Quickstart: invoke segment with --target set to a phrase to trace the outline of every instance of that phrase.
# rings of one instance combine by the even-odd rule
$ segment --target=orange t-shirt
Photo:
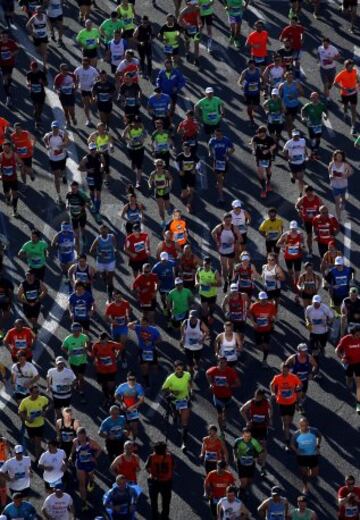
[[[276,375],[271,382],[271,386],[274,386],[276,398],[276,402],[281,405],[291,405],[297,402],[297,396],[296,389],[301,387],[302,385],[301,381],[297,375],[290,373],[286,376],[280,374]]]
[[[27,359],[31,357],[31,349],[33,342],[33,335],[30,328],[24,326],[20,332],[14,328],[10,329],[7,333],[4,339],[5,344],[9,346],[12,356],[16,358],[17,352],[21,351],[26,354]]]
[[[231,472],[226,471],[221,475],[217,473],[217,470],[212,470],[207,476],[205,480],[205,485],[206,489],[210,488],[213,498],[223,498],[226,494],[226,488],[230,485],[232,485],[236,482]]]
[[[12,133],[11,138],[16,148],[16,152],[20,158],[29,158],[33,156],[33,147],[29,132],[24,130],[19,133],[15,132]]]
[[[124,454],[121,454],[116,461],[116,465],[115,470],[119,476],[120,473],[125,476],[126,480],[132,482],[137,483],[137,472],[140,468],[138,457],[133,454],[131,455],[131,459],[129,460],[126,459]]]
[[[255,329],[256,332],[270,332],[273,327],[273,320],[277,313],[277,308],[275,303],[269,301],[264,304],[259,302],[254,303],[251,305],[249,310],[253,317],[256,324]]]
[[[0,145],[2,145],[4,143],[5,139],[5,132],[6,128],[10,127],[10,123],[5,119],[1,117],[0,118]]]
[[[1,463],[5,462],[8,458],[9,454],[9,450],[7,442],[3,441],[0,441],[0,463]]]
[[[337,74],[335,78],[334,83],[338,83],[342,88],[341,95],[346,96],[355,94],[357,91],[357,72],[355,68],[350,71],[343,69]],[[352,89],[355,92],[350,92],[346,89]]]
[[[169,225],[169,229],[172,235],[172,239],[175,243],[176,244],[182,246],[186,244],[187,240],[187,225],[185,221],[181,219],[179,220],[172,220]]]
[[[256,31],[253,32],[248,36],[246,44],[250,46],[250,53],[252,57],[265,57],[268,53],[267,48],[268,36],[268,32],[264,30],[260,32]]]
[[[109,374],[113,373],[117,371],[117,353],[123,350],[124,346],[120,343],[109,341],[105,343],[96,342],[93,346],[91,355],[95,360],[95,368],[97,373],[104,374]]]
[[[219,460],[224,460],[223,451],[223,444],[219,438],[214,439],[209,436],[203,438],[204,451],[205,453],[204,455],[205,461],[210,461],[215,462]]]

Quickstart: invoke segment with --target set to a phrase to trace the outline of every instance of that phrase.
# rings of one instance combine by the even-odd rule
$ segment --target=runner
[[[31,239],[23,244],[18,253],[19,258],[25,261],[28,267],[36,278],[42,281],[44,279],[46,266],[46,262],[48,254],[48,245],[46,241],[42,239],[39,231],[33,228],[31,231]]]
[[[99,78],[94,84],[92,91],[92,98],[93,102],[96,102],[100,120],[105,126],[108,131],[109,128],[110,120],[113,107],[113,97],[116,90],[113,81],[109,79],[105,70],[101,70],[99,74]]]
[[[348,58],[344,63],[344,68],[335,76],[333,84],[336,88],[340,90],[341,100],[344,106],[344,118],[347,119],[348,106],[350,103],[351,121],[351,126],[350,131],[351,135],[356,135],[357,132],[356,127],[356,122],[357,92],[360,84],[357,70],[354,66],[354,61]]]
[[[188,227],[187,221],[182,215],[181,211],[175,208],[171,216],[171,220],[170,220],[165,228],[171,230],[171,239],[174,240],[176,246],[179,250],[183,249],[189,238]]]
[[[307,258],[311,258],[313,254],[313,250],[312,246],[313,240],[313,218],[319,214],[319,209],[322,204],[322,200],[315,194],[312,186],[306,185],[304,190],[305,194],[296,201],[295,208],[301,217],[303,221],[304,227],[306,233],[308,252]]]
[[[227,463],[222,460],[217,461],[217,468],[209,472],[204,482],[204,494],[208,499],[212,518],[217,519],[217,504],[222,498],[226,496],[226,489],[230,486],[235,485],[235,479],[231,471],[227,470]]]
[[[137,484],[137,475],[141,469],[140,463],[140,459],[138,455],[134,453],[134,449],[135,445],[134,442],[127,440],[124,444],[123,452],[116,457],[112,462],[109,469],[115,476],[120,474],[124,476],[129,484]]]
[[[177,264],[177,268],[179,276],[181,276],[185,287],[193,291],[195,290],[195,284],[196,272],[198,268],[201,264],[201,259],[196,255],[192,251],[191,244],[186,244],[180,254]],[[174,242],[174,251],[177,256],[177,250]],[[171,233],[169,231],[165,232],[165,238],[167,233]],[[177,257],[175,255],[175,260]]]
[[[174,282],[175,286],[168,294],[167,301],[167,306],[168,312],[170,319],[168,323],[168,327],[174,327],[175,329],[179,329],[184,319],[188,318],[187,317],[194,299],[194,297],[190,289],[184,287],[183,279],[177,277]]]
[[[330,184],[335,201],[336,218],[340,224],[342,220],[342,212],[345,208],[349,177],[353,174],[353,169],[349,163],[346,160],[345,152],[341,150],[335,150],[332,155],[332,159],[329,164],[328,168]]]
[[[235,369],[228,365],[226,356],[220,353],[217,357],[218,359],[217,365],[209,368],[206,372],[206,376],[210,390],[213,396],[213,403],[216,409],[219,427],[221,431],[221,437],[224,439],[226,428],[226,412],[232,403],[233,391],[240,386],[240,380]]]
[[[176,263],[174,260],[170,260],[167,252],[164,251],[160,253],[160,261],[153,266],[151,271],[158,277],[158,289],[160,296],[161,302],[163,306],[163,311],[164,315],[167,315],[167,297],[169,292],[174,288],[175,276],[175,269]]]
[[[225,518],[225,515],[231,514],[235,518],[241,518],[245,519],[249,518],[250,513],[240,499],[236,498],[237,492],[236,486],[228,486],[226,489],[226,496],[222,498],[218,501],[217,508],[218,518]]]
[[[277,313],[277,304],[273,301],[269,300],[267,293],[261,290],[258,295],[258,299],[250,305],[249,312],[249,316],[254,328],[254,337],[256,345],[261,348],[263,357],[262,362],[262,368],[268,368],[269,366],[267,360],[269,353],[269,349],[271,337],[274,328],[274,324]]]
[[[48,52],[47,48],[48,42],[48,27],[49,23],[48,16],[44,12],[42,6],[35,6],[35,13],[31,16],[26,25],[27,31],[31,34],[33,38],[34,46],[39,49],[39,52],[42,58],[44,71],[46,71],[47,67]]]
[[[301,110],[301,115],[302,121],[306,122],[308,127],[311,153],[311,158],[317,160],[320,158],[319,154],[320,144],[323,128],[323,120],[327,120],[328,116],[326,106],[320,100],[319,92],[312,92],[310,95],[310,101],[303,106]]]
[[[241,240],[240,231],[232,223],[232,217],[231,213],[225,213],[221,223],[214,227],[211,233],[213,239],[216,244],[220,258],[221,268],[221,274],[224,282],[223,291],[226,293],[233,276],[233,271],[235,255],[237,251],[238,244]]]
[[[144,402],[144,398],[145,396],[143,387],[137,382],[134,372],[129,371],[127,374],[127,380],[116,388],[115,393],[115,399],[119,404],[121,410],[125,413],[128,434],[131,437],[134,443],[138,435],[139,422],[140,418],[139,409]]]
[[[42,443],[44,436],[45,415],[49,404],[49,399],[40,394],[38,385],[33,385],[29,387],[30,395],[21,401],[18,408],[18,412],[27,432],[31,446],[33,446],[35,458],[38,459],[42,451]],[[30,483],[24,485],[24,488],[30,488]],[[23,447],[18,453],[23,453]],[[30,458],[28,458],[29,462],[29,468],[30,466]]]
[[[57,249],[59,262],[63,275],[67,278],[70,267],[74,262],[76,257],[75,240],[75,235],[73,230],[72,225],[65,221],[61,223],[61,229],[54,237],[51,243],[51,247]]]
[[[90,66],[90,58],[84,56],[82,59],[82,65],[75,68],[74,73],[76,79],[76,83],[75,88],[80,90],[81,94],[84,111],[86,119],[85,124],[86,127],[92,126],[90,115],[90,109],[92,92],[95,82],[99,76],[98,72],[95,66]]]
[[[158,365],[158,347],[162,340],[161,335],[158,328],[150,324],[148,318],[144,315],[139,322],[135,321],[128,324],[129,329],[135,331],[138,343],[138,351],[141,374],[145,389],[146,392],[151,388],[150,381],[150,375],[153,374],[158,377],[159,366]]]
[[[126,424],[126,419],[124,415],[120,415],[120,408],[116,405],[112,405],[109,410],[109,416],[102,421],[98,432],[99,436],[104,438],[107,451],[110,463],[111,463],[122,453],[125,441],[127,437],[127,432],[125,428]]]
[[[81,48],[84,58],[88,58],[91,66],[96,68],[97,64],[97,60],[98,48],[100,40],[100,32],[98,28],[93,26],[93,22],[89,19],[85,19],[85,28],[81,29],[76,37],[76,41]]]
[[[66,454],[64,450],[58,448],[58,444],[57,440],[52,440],[47,443],[48,449],[41,454],[38,463],[38,467],[43,473],[42,479],[43,478],[45,486],[45,490],[49,492],[58,483],[62,483],[67,466],[66,459]]]
[[[59,205],[63,203],[61,196],[60,179],[62,178],[64,185],[67,181],[65,172],[67,155],[67,149],[70,143],[67,132],[60,129],[60,124],[56,121],[51,122],[51,131],[47,133],[43,136],[43,141],[48,152],[49,162],[51,172],[54,176],[55,189],[56,189]]]
[[[35,179],[34,173],[32,167],[33,150],[35,145],[35,139],[33,135],[28,131],[23,129],[22,124],[17,121],[14,125],[14,131],[11,135],[11,139],[14,146],[17,157],[20,159],[20,168],[22,180],[23,184],[26,184],[26,178],[28,175],[33,182]]]
[[[249,49],[250,55],[252,59],[254,59],[256,65],[260,67],[262,73],[267,61],[269,40],[269,36],[268,32],[264,28],[264,22],[261,20],[257,20],[254,25],[255,30],[249,34],[246,40],[245,44]]]
[[[2,77],[2,84],[5,92],[6,98],[5,103],[7,107],[10,107],[12,103],[11,93],[10,91],[12,80],[12,74],[15,67],[16,62],[16,58],[19,51],[19,46],[13,39],[9,37],[9,31],[3,29],[0,34],[0,66]]]
[[[316,374],[318,370],[318,366],[314,356],[308,353],[308,346],[304,343],[300,343],[297,347],[297,353],[293,354],[287,359],[285,363],[290,369],[292,373],[298,376],[302,383],[302,387],[298,394],[297,409],[300,413],[305,414],[304,405],[309,382]]]
[[[194,47],[193,62],[195,66],[199,67],[199,45],[201,36],[200,32],[202,24],[199,5],[191,0],[185,0],[186,6],[180,12],[178,18],[178,23],[184,29],[185,43],[185,56],[188,62],[192,62],[190,55],[190,45],[192,40]]]
[[[164,67],[159,70],[156,81],[156,86],[160,88],[162,93],[168,94],[170,96],[171,100],[170,116],[173,117],[176,107],[177,100],[183,89],[186,85],[186,80],[180,68],[175,64],[173,59],[167,58],[164,63]],[[195,45],[196,48],[196,42]]]
[[[90,325],[90,321],[96,310],[95,301],[90,291],[88,291],[85,284],[77,279],[74,285],[74,292],[69,296],[68,303],[68,309],[71,321],[78,323],[82,326],[85,334],[89,336]]]
[[[317,364],[317,371],[315,377],[320,378],[319,370],[320,354],[324,353],[328,337],[329,330],[334,318],[334,313],[327,305],[323,303],[320,295],[315,295],[312,299],[312,304],[305,308],[305,319],[306,325],[310,333],[310,352],[313,356]]]
[[[151,136],[151,141],[152,155],[157,159],[161,159],[165,164],[167,169],[169,169],[170,159],[172,158],[171,153],[175,149],[173,141],[169,130],[165,129],[163,121],[159,119],[154,120],[155,130]]]
[[[240,341],[241,349],[243,349],[244,343],[244,335],[249,305],[249,298],[247,294],[239,291],[238,284],[234,283],[230,283],[230,292],[226,294],[222,303],[222,311],[224,312],[225,318],[229,320],[233,327],[234,332],[238,333]]]
[[[32,361],[32,349],[35,338],[34,332],[28,327],[24,326],[24,321],[20,317],[14,321],[14,327],[9,329],[6,334],[3,340],[4,345],[8,349],[14,363],[17,361],[18,355],[20,352],[24,354],[27,361]]]
[[[327,206],[323,205],[319,207],[319,215],[316,215],[313,220],[313,227],[315,236],[315,240],[317,241],[319,253],[319,257],[323,257],[327,250],[329,242],[335,239],[336,234],[339,232],[339,223],[335,217],[329,213]]]
[[[288,162],[291,174],[290,180],[294,185],[298,180],[299,197],[302,197],[302,193],[304,189],[304,173],[306,162],[308,159],[308,152],[305,139],[303,138],[298,130],[293,129],[291,133],[291,137],[284,145],[283,151],[285,158]]]
[[[297,503],[298,507],[291,512],[291,520],[303,520],[301,519],[310,520],[317,520],[317,516],[315,512],[311,509],[307,508],[307,501],[306,496],[301,495],[297,499]]]
[[[22,400],[30,394],[29,389],[32,386],[39,380],[40,376],[38,371],[32,362],[28,361],[27,362],[26,353],[22,351],[18,351],[16,357],[16,362],[12,365],[11,370],[11,382],[14,387],[14,392],[13,396],[18,406]],[[1,498],[1,490],[0,492],[0,500]]]
[[[95,254],[96,258],[96,271],[102,275],[104,279],[108,296],[108,301],[111,300],[113,289],[113,280],[116,263],[117,243],[114,234],[110,233],[108,226],[102,224],[99,229],[100,233],[95,239],[90,248],[90,254]]]
[[[173,455],[168,451],[166,443],[161,441],[157,441],[154,446],[153,451],[149,456],[145,463],[145,467],[149,475],[148,482],[148,486],[150,499],[152,518],[160,518],[158,503],[158,497],[161,496],[162,510],[160,515],[164,518],[169,517],[171,499],[172,497],[172,492],[175,462]]]
[[[62,39],[64,30],[63,23],[63,0],[49,0],[47,4],[47,12],[48,20],[51,32],[51,40],[58,43],[58,47],[63,48],[64,44]],[[56,41],[55,28],[58,33],[58,38]]]
[[[345,370],[346,382],[349,389],[352,390],[353,386],[353,381],[355,378],[356,392],[356,405],[355,410],[360,415],[360,325],[353,325],[350,330],[350,333],[342,337],[335,350],[338,357],[341,361]]]
[[[328,285],[328,288],[331,299],[331,307],[338,311],[341,305],[343,300],[348,294],[350,289],[350,285],[353,281],[354,275],[354,271],[352,267],[345,265],[345,261],[343,256],[339,256],[335,258],[334,267],[331,268],[326,276],[326,280]]]
[[[301,97],[304,95],[303,87],[299,81],[295,80],[294,76],[294,72],[288,70],[284,75],[285,81],[279,85],[279,94],[282,99],[285,109],[285,125],[290,139],[292,135],[294,121],[298,113],[301,103],[299,99]],[[293,57],[293,52],[291,49],[291,53]]]
[[[96,145],[97,149],[101,156],[103,167],[103,171],[105,174],[105,185],[109,187],[110,181],[110,154],[114,151],[113,140],[104,123],[101,122],[96,125],[97,130],[90,134],[88,140],[88,144],[93,141]]]
[[[319,56],[320,68],[320,75],[324,90],[325,101],[327,104],[331,101],[330,95],[330,91],[333,85],[334,80],[336,75],[336,65],[335,61],[338,61],[340,58],[340,54],[338,50],[335,46],[331,44],[330,38],[324,37],[322,41],[322,45],[319,46],[317,50]]]
[[[267,253],[273,253],[277,256],[280,250],[280,249],[277,245],[278,240],[284,231],[283,220],[277,216],[277,209],[273,207],[269,208],[267,217],[265,217],[259,227],[259,231],[265,238],[265,245]]]
[[[59,443],[59,447],[65,452],[67,458],[69,458],[72,450],[73,442],[76,436],[76,432],[80,426],[80,421],[74,417],[73,411],[71,407],[67,407],[62,410],[61,418],[57,419],[56,424],[57,439]]]
[[[144,15],[141,19],[141,23],[135,29],[133,37],[136,42],[137,46],[137,50],[139,55],[140,61],[140,67],[142,75],[145,80],[152,77],[152,43],[154,36],[152,24],[149,20],[148,16]]]
[[[289,507],[287,498],[281,496],[281,489],[278,485],[271,488],[271,496],[263,501],[257,509],[257,511],[260,517],[267,520],[272,520],[273,518],[286,519],[288,516]]]
[[[304,271],[300,275],[297,284],[297,288],[303,304],[304,309],[311,304],[312,297],[317,294],[321,286],[321,277],[314,272],[313,268],[313,264],[310,262],[306,262],[304,265]]]
[[[201,98],[195,105],[195,115],[201,122],[203,124],[204,130],[207,135],[212,135],[215,129],[219,128],[223,117],[224,117],[224,104],[223,100],[219,97],[214,95],[214,89],[211,87],[207,87],[205,90],[205,97]]]
[[[217,462],[223,460],[228,464],[228,451],[225,443],[223,439],[218,436],[218,429],[216,425],[209,425],[208,430],[208,436],[202,438],[202,443],[199,458],[204,461],[204,466],[206,475],[208,475],[211,471],[216,470]]]
[[[72,519],[70,515],[75,515],[75,511],[73,503],[73,500],[69,494],[64,492],[62,483],[56,483],[52,489],[52,491],[44,501],[41,511],[45,518],[51,520],[58,515],[64,520],[68,520]]]
[[[71,120],[74,126],[77,126],[77,122],[75,114],[75,93],[76,79],[74,73],[69,72],[67,64],[62,63],[59,68],[59,73],[55,76],[54,81],[54,87],[59,96],[59,99],[63,109],[66,121],[65,128],[69,128],[71,125]]]
[[[134,187],[131,185],[128,189],[128,202],[124,205],[120,215],[126,222],[125,225],[125,231],[128,236],[133,230],[133,225],[138,222],[141,226],[144,216],[144,211],[145,207],[142,203],[138,202],[136,195],[134,191]]]
[[[201,265],[196,271],[195,278],[195,286],[199,291],[202,313],[202,317],[209,326],[213,324],[214,320],[213,316],[215,309],[218,289],[221,285],[221,278],[219,272],[211,267],[211,257],[205,256]]]
[[[68,275],[69,282],[71,287],[74,288],[77,281],[81,282],[86,290],[91,293],[92,289],[92,285],[94,280],[95,274],[94,268],[87,263],[87,257],[84,253],[78,256],[78,261],[76,262],[69,268]]]
[[[252,58],[247,63],[249,66],[242,71],[238,81],[238,85],[242,87],[244,94],[245,98],[245,102],[247,106],[247,112],[251,124],[255,125],[254,117],[252,112],[259,109],[260,101],[260,92],[262,87],[262,83],[261,72],[260,67],[256,67],[256,60]]]
[[[135,172],[136,180],[135,188],[140,189],[143,172],[143,166],[145,150],[145,143],[147,135],[145,128],[139,116],[135,116],[127,125],[124,130],[123,137],[126,141],[130,160],[131,162],[131,169]]]
[[[277,242],[277,247],[279,247],[283,250],[284,258],[290,279],[292,288],[295,293],[295,301],[298,302],[297,285],[301,270],[301,266],[303,255],[303,233],[299,230],[297,222],[294,220],[289,223],[289,230],[283,233]]]
[[[41,118],[43,111],[45,103],[45,88],[48,85],[47,78],[44,71],[39,69],[37,61],[31,61],[30,65],[30,69],[26,75],[26,81],[30,91],[30,98],[32,102],[33,106],[33,115],[35,123],[35,128],[39,130],[41,127]]]
[[[279,306],[281,295],[282,284],[285,280],[286,277],[284,272],[277,262],[277,256],[273,253],[268,253],[267,258],[267,263],[262,265],[262,269],[261,276],[263,283],[265,292],[266,292],[270,300],[275,301],[276,305]]]
[[[126,239],[124,249],[125,253],[129,258],[129,265],[132,269],[134,280],[139,273],[142,269],[143,265],[148,262],[150,255],[150,246],[149,237],[147,233],[141,231],[140,223],[133,224],[132,232],[126,236]]]
[[[70,405],[72,397],[72,392],[76,378],[74,373],[71,368],[66,367],[65,359],[61,356],[57,356],[55,360],[55,368],[50,368],[47,372],[47,386],[49,394],[51,392],[56,418],[58,420],[61,416],[61,412],[62,408],[71,406]]]
[[[154,315],[156,307],[156,296],[159,285],[159,280],[157,274],[151,272],[151,265],[147,263],[142,266],[142,271],[134,280],[132,288],[133,290],[141,311],[146,319],[151,323],[154,323]]]
[[[280,374],[274,376],[270,384],[270,389],[272,397],[274,397],[279,408],[284,436],[285,444],[285,451],[290,451],[290,427],[295,413],[295,409],[298,398],[298,394],[302,387],[301,379],[297,375],[290,373],[289,368],[285,363],[281,363],[280,368]]]
[[[173,179],[167,168],[169,166],[160,158],[156,158],[154,162],[155,169],[150,174],[148,181],[149,190],[154,189],[154,194],[158,207],[160,219],[161,219],[160,224],[163,229],[165,226],[165,209],[168,214],[171,213],[170,194],[172,187]]]
[[[225,358],[229,366],[235,368],[242,356],[243,352],[243,344],[238,333],[233,331],[233,326],[231,322],[225,322],[223,326],[224,332],[222,332],[216,336],[214,346],[214,353],[217,358]]]
[[[5,197],[5,201],[7,205],[12,205],[13,209],[13,217],[18,218],[18,192],[19,188],[17,174],[17,166],[22,166],[22,162],[19,156],[13,150],[11,141],[4,141],[1,147],[3,151],[0,154],[0,178],[2,181],[3,189]]]
[[[47,289],[43,282],[36,277],[35,276],[33,270],[26,272],[25,279],[20,283],[17,294],[18,301],[22,303],[23,313],[32,326],[32,332],[36,335],[39,329],[38,321],[40,313],[42,310],[42,303],[47,295]]]
[[[356,287],[351,287],[349,290],[349,294],[343,301],[341,305],[341,336],[345,335],[350,329],[352,325],[360,325],[360,304],[359,289]]]
[[[251,431],[243,427],[241,436],[235,439],[233,450],[234,459],[236,460],[237,467],[240,484],[240,488],[239,492],[241,496],[248,495],[250,486],[251,486],[254,476],[256,468],[256,463],[258,458],[262,452],[262,447],[258,441],[252,437]]]
[[[195,153],[197,149],[197,142],[199,131],[199,125],[198,121],[194,117],[194,110],[187,110],[185,114],[185,118],[180,122],[177,128],[177,133],[180,135],[182,142],[188,142],[193,152]]]
[[[308,484],[310,477],[318,478],[319,472],[319,457],[321,441],[321,436],[317,429],[309,426],[309,421],[305,418],[301,418],[298,424],[300,428],[292,435],[291,447],[295,452],[297,456],[297,461],[302,479],[303,485],[302,494],[307,495],[309,491],[309,487]]]
[[[260,197],[266,199],[267,193],[271,191],[270,183],[272,172],[271,167],[276,148],[275,140],[269,135],[267,134],[267,130],[265,126],[260,126],[251,141],[251,144],[255,157],[257,168],[257,173],[261,188]]]
[[[176,157],[175,167],[179,173],[181,186],[181,192],[180,197],[186,206],[187,209],[191,214],[193,207],[192,203],[195,191],[197,179],[197,173],[202,167],[196,154],[192,149],[190,143],[185,141],[182,146],[183,150]]]
[[[122,365],[122,368],[126,368],[126,358],[124,355],[126,353],[125,349],[128,338],[128,324],[132,311],[132,309],[128,301],[124,299],[120,290],[114,289],[112,293],[112,301],[106,304],[105,316],[111,328],[112,338],[115,342],[120,342],[124,347]]]
[[[93,344],[90,356],[93,360],[96,372],[97,381],[101,386],[104,398],[103,405],[106,409],[113,402],[114,396],[114,392],[116,385],[116,378],[118,370],[117,364],[117,360],[121,351],[123,350],[124,346],[120,343],[112,341],[107,333],[101,333],[97,342]]]

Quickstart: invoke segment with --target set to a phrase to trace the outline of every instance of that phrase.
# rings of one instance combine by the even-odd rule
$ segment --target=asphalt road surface
[[[179,102],[178,114],[202,97],[203,89],[210,85],[225,102],[224,133],[233,140],[236,149],[226,181],[226,208],[235,197],[241,199],[253,218],[249,234],[249,249],[257,266],[261,266],[265,250],[257,228],[268,206],[276,206],[286,223],[296,217],[294,206],[298,190],[290,183],[286,165],[282,159],[277,159],[273,169],[273,191],[264,202],[260,200],[253,158],[248,143],[254,133],[246,118],[246,110],[236,81],[248,58],[246,51],[228,47],[227,38],[228,28],[222,3],[216,2],[214,55],[210,56],[202,46],[200,71],[185,62],[181,65],[188,82]],[[329,344],[322,368],[323,380],[310,383],[307,406],[309,420],[324,436],[321,453],[320,476],[310,495],[309,504],[322,520],[336,519],[335,493],[345,474],[352,473],[359,479],[359,418],[354,411],[354,398],[346,388],[342,367],[335,358],[333,345]],[[1,194],[0,232],[8,239],[6,270],[16,284],[23,278],[25,264],[16,257],[17,250],[28,239],[30,229],[36,226],[50,242],[66,214],[55,203],[55,192],[40,134],[36,134],[38,140],[35,155],[36,180],[22,194],[19,205],[20,219],[12,219]],[[206,433],[206,425],[216,420],[203,372],[195,384],[195,400],[191,419],[189,451],[185,456],[180,450],[180,433],[169,427],[169,448],[177,458],[171,519],[210,518],[207,502],[202,498],[203,469],[199,463],[200,440]],[[332,150],[342,148],[356,171],[350,181],[347,216],[338,240],[348,260],[355,268],[359,266],[359,213],[358,202],[360,194],[356,156],[348,125],[344,122],[337,94],[333,93],[328,127],[324,132],[320,161],[309,163],[305,180],[315,186],[318,194],[334,209],[326,168]],[[285,290],[269,359],[270,370],[260,370],[260,358],[248,330],[246,341],[246,362],[241,369],[241,385],[230,413],[227,441],[230,447],[244,425],[237,408],[252,395],[256,385],[267,387],[282,360],[292,353],[297,344],[307,338],[300,307],[295,305],[292,294]],[[335,2],[322,3],[322,18],[314,20],[306,4],[301,17],[305,30],[302,64],[306,94],[321,86],[315,51],[324,35],[330,36],[343,58],[356,57],[358,36],[348,33],[348,24]],[[37,360],[43,376],[59,351],[61,343],[70,328],[66,311],[67,290],[62,280],[54,253],[49,261],[46,279],[49,292],[44,311],[43,326],[37,341]],[[294,456],[285,453],[281,440],[280,422],[277,415],[269,443],[268,478],[256,478],[248,504],[252,513],[274,484],[279,484],[292,505],[301,489]],[[119,214],[126,197],[126,185],[135,179],[119,135],[124,127],[117,107],[111,130],[115,142],[110,187],[103,190],[102,214],[122,247],[125,233]],[[161,370],[143,407],[139,454],[143,462],[149,453],[151,442],[163,438],[165,427],[162,408],[158,403],[159,388],[175,359],[183,357],[178,344],[178,337],[167,334],[159,317],[163,340],[161,347]],[[4,98],[1,93],[1,114],[12,122],[23,121],[30,131],[34,131],[30,103],[24,76],[35,51],[24,30],[25,17],[18,11],[13,35],[22,45],[13,87],[15,103],[10,112],[3,104]],[[211,173],[206,167],[202,187],[198,189],[194,215],[188,216],[193,244],[198,250],[214,252],[209,233],[224,212],[216,204],[216,194]],[[79,63],[80,51],[74,43],[74,37],[80,29],[75,1],[65,4],[65,49],[50,43],[49,80],[56,74],[59,63],[66,62],[74,69]],[[257,3],[245,13],[242,35],[247,35],[257,17],[264,18],[272,39],[272,49],[279,49],[278,35],[287,21],[288,3],[271,1]],[[101,407],[102,395],[90,369],[87,379],[88,404],[82,406],[74,396],[75,414],[94,437],[105,412]],[[0,398],[0,432],[14,442],[19,441],[20,422],[7,388],[3,388]],[[78,103],[77,110],[78,126],[72,133],[68,178],[79,175],[75,166],[86,150],[85,141],[91,129],[86,129],[83,111]],[[145,227],[150,234],[153,254],[161,232],[156,204],[149,190],[145,187],[139,197],[146,207]],[[85,517],[93,518],[100,512],[102,493],[111,483],[105,452],[99,463],[96,489],[91,498],[91,510]],[[155,27],[159,27],[173,7],[172,1],[160,0],[156,8],[147,0],[135,5],[139,14],[148,14]],[[121,252],[117,262],[116,283],[136,310],[125,256]],[[44,124],[46,132],[55,116],[60,117],[58,101],[48,96]],[[44,495],[42,479],[36,472],[32,482],[34,506],[40,508]],[[100,0],[92,17],[98,25],[116,4]],[[96,281],[95,295],[99,313],[103,311],[106,298],[101,281]],[[149,500],[143,495],[138,518],[150,518]],[[98,227],[91,216],[86,232],[88,244],[95,237]],[[171,204],[185,210],[179,197],[179,185],[176,181]],[[155,42],[155,68],[162,62],[159,43]],[[145,98],[152,92],[152,83],[141,80]],[[95,335],[106,327],[99,315],[95,321]],[[47,437],[53,436],[52,413],[48,413]],[[200,155],[206,163],[205,136],[201,136]],[[213,349],[208,347],[204,366],[213,363]],[[129,342],[131,364],[136,360],[135,342]],[[10,361],[3,347],[0,359],[7,365]],[[141,471],[140,483],[146,489],[146,471]],[[150,173],[151,164],[148,153],[144,173]],[[216,331],[221,329],[221,315],[217,314]],[[124,380],[124,371],[119,370],[119,382]],[[257,123],[264,121],[263,114],[258,114]],[[150,128],[149,116],[145,115],[146,126]],[[298,121],[296,126],[304,131],[303,125]],[[77,491],[73,496],[78,507]],[[99,67],[109,68],[99,61]]]

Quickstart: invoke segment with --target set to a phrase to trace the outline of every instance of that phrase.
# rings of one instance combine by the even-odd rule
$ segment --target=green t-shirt
[[[226,4],[229,17],[230,16],[241,16],[243,12],[244,4],[243,0],[226,0]]]
[[[46,263],[46,252],[48,248],[48,244],[44,240],[40,240],[34,243],[30,240],[24,244],[20,250],[20,253],[26,253],[26,261],[29,267],[34,269],[43,267]]]
[[[191,380],[191,376],[189,372],[184,371],[182,377],[179,377],[174,373],[168,376],[162,386],[162,390],[168,390],[173,393],[177,401],[178,400],[187,399],[189,396],[189,385]]]
[[[202,123],[210,125],[217,125],[220,121],[222,116],[221,115],[220,109],[223,105],[223,101],[217,96],[210,97],[212,98],[205,97],[198,101],[195,106],[200,111],[201,115]]]
[[[310,102],[305,105],[303,109],[303,113],[308,120],[308,125],[311,126],[321,125],[322,123],[322,114],[327,112],[324,104],[320,102],[316,104]]]
[[[262,446],[260,444],[256,439],[252,438],[249,442],[245,442],[241,436],[235,440],[234,447],[234,452],[236,455],[237,459],[241,465],[248,466],[254,464],[255,460],[258,456],[263,450]]]
[[[199,0],[198,3],[200,10],[200,15],[203,16],[207,16],[211,14],[213,14],[214,11],[213,6],[214,0]]]
[[[171,304],[172,314],[173,318],[178,321],[185,318],[187,313],[189,309],[192,298],[192,294],[191,290],[187,288],[182,288],[180,291],[176,288],[169,292],[168,297]]]
[[[300,513],[299,509],[295,509],[291,514],[291,520],[311,520],[313,514],[313,510],[306,508],[304,512],[302,513]]]
[[[82,48],[87,49],[93,49],[97,48],[99,43],[100,35],[99,29],[95,28],[93,28],[89,31],[86,29],[82,29],[78,34],[76,38],[76,40],[80,45]]]
[[[68,356],[69,364],[77,366],[87,363],[87,357],[85,347],[88,340],[88,336],[82,333],[77,337],[71,334],[66,337],[63,343],[63,347],[67,352]]]
[[[124,24],[122,20],[118,20],[114,21],[110,18],[108,19],[107,19],[100,25],[100,29],[104,32],[103,42],[108,43],[114,38],[114,34],[116,30],[121,30],[124,26]]]

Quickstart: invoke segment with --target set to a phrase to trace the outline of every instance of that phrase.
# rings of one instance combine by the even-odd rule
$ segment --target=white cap
[[[169,258],[169,256],[167,252],[165,251],[164,251],[160,253],[160,260],[168,260]]]
[[[24,449],[22,445],[15,445],[14,451],[16,454],[21,453],[25,452],[24,451]]]
[[[175,279],[175,285],[179,285],[184,283],[183,282],[182,278],[178,277],[176,278]]]
[[[335,259],[334,264],[337,265],[344,265],[344,258],[341,256],[337,256]]]
[[[230,286],[230,292],[236,292],[238,291],[238,287],[237,283],[232,283]]]
[[[319,295],[314,295],[312,298],[312,303],[321,303],[321,296]]]
[[[268,298],[268,296],[266,292],[264,291],[260,291],[258,295],[258,299],[261,300],[269,299]]]
[[[63,363],[65,364],[66,362],[64,358],[65,357],[59,356],[57,358],[56,356],[55,363],[57,365]]]
[[[237,199],[233,201],[231,205],[232,205],[232,208],[241,208],[242,206],[242,202],[239,200]]]
[[[240,257],[241,260],[249,261],[250,260],[250,256],[247,254],[242,254]]]
[[[210,93],[214,93],[214,89],[211,87],[207,87],[205,90],[206,95],[207,94]]]
[[[292,132],[292,136],[298,136],[300,135],[300,131],[296,129],[293,129]]]
[[[277,88],[273,88],[271,91],[271,95],[279,95],[279,90]]]
[[[298,343],[297,350],[303,352],[308,351],[308,345],[307,347],[306,343],[300,343],[299,345]]]
[[[289,225],[289,228],[292,229],[296,229],[298,228],[298,224],[297,221],[293,220],[292,220]]]

